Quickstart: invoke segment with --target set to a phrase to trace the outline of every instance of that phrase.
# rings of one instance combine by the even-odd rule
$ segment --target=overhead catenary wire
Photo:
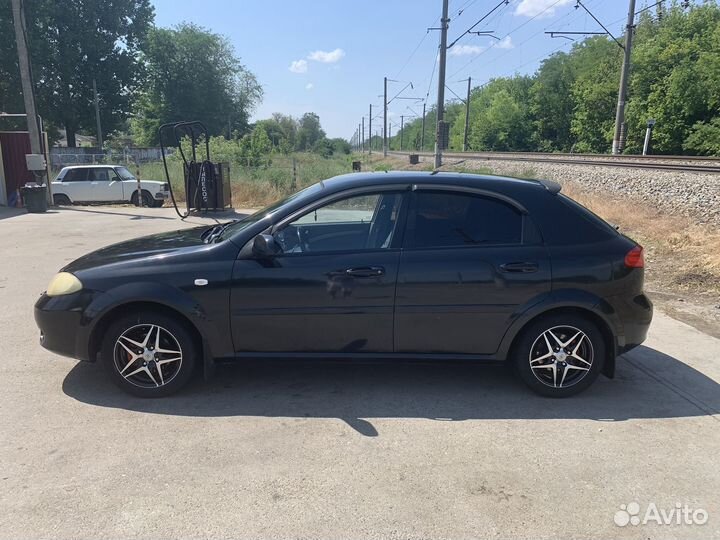
[[[459,36],[454,40],[447,46],[448,49],[452,48],[460,39],[472,32],[475,27],[476,27],[496,11],[504,5],[509,5],[510,0],[503,0],[494,7]]]
[[[558,4],[564,0],[556,0],[551,4],[544,9],[523,23],[519,25],[504,35],[500,40],[503,40],[514,33],[522,28],[546,12],[554,7]],[[459,73],[464,71],[466,67],[474,62],[487,51],[494,47],[489,47],[491,48],[486,49],[477,55],[472,59],[465,64],[459,69],[454,72],[450,77],[451,78],[455,77]]]

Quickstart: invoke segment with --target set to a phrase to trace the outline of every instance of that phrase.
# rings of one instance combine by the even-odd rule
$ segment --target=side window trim
[[[317,200],[289,214],[272,226],[269,234],[274,234],[286,226],[287,224],[312,211],[335,201],[356,196],[370,195],[388,191],[408,191],[411,185],[405,184],[389,184],[382,186],[372,186],[348,190],[332,194]]]
[[[451,186],[444,184],[425,184],[421,185],[414,185],[412,189],[413,193],[425,191],[445,191],[466,193],[496,199],[512,206],[519,212],[524,215],[528,214],[527,209],[520,203],[516,200],[503,194],[492,191],[466,186]]]
[[[321,199],[285,217],[280,222],[265,230],[269,234],[274,235],[304,216],[324,206],[350,198],[394,193],[401,197],[391,242],[387,247],[369,248],[361,250],[366,253],[399,251],[402,245],[407,217],[407,209],[410,193],[408,185],[387,185],[385,186],[374,186],[344,191]],[[342,250],[328,250],[301,252],[294,253],[290,252],[277,254],[276,257],[301,257],[334,254],[355,253],[358,249],[344,249]],[[375,208],[371,222],[375,220],[379,208]]]
[[[526,245],[525,239],[526,233],[526,221],[530,219],[529,215],[525,207],[510,197],[490,191],[463,186],[432,185],[426,184],[424,185],[413,185],[403,228],[401,248],[408,251],[425,250],[435,250],[489,248]],[[408,245],[408,239],[413,240],[416,220],[417,196],[420,192],[432,192],[443,191],[453,193],[459,193],[492,199],[510,205],[521,215],[520,243],[503,243],[458,245],[446,246],[431,246],[419,247]],[[536,230],[538,229],[532,222],[530,225]],[[543,243],[542,238],[539,243]]]

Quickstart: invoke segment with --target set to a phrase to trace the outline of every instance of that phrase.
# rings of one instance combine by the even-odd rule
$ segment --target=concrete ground
[[[212,383],[195,382],[179,395],[161,400],[140,400],[117,391],[99,367],[59,357],[40,348],[31,307],[54,273],[64,264],[90,250],[119,240],[203,222],[180,223],[168,209],[76,207],[35,215],[0,208],[0,341],[5,352],[0,361],[0,538],[136,538],[211,537],[234,538],[455,538],[459,537],[720,538],[720,341],[657,312],[647,343],[620,359],[616,380],[601,379],[585,394],[566,400],[545,399],[532,394],[503,369],[474,366],[326,365],[304,362],[278,366],[258,364],[221,368]],[[654,524],[617,526],[614,517],[629,519],[620,506],[638,502],[641,519],[651,503],[667,514],[679,505],[707,512],[707,524]]]

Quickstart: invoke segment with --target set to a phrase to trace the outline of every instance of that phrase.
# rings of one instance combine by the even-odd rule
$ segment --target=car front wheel
[[[581,316],[560,314],[544,317],[530,324],[522,333],[513,351],[514,367],[521,378],[528,386],[539,394],[551,397],[569,397],[586,389],[596,380],[602,369],[605,356],[605,344],[601,333],[594,323]]]
[[[177,391],[186,384],[192,375],[198,355],[196,343],[185,325],[173,318],[164,314],[148,311],[122,316],[111,324],[104,336],[101,357],[113,380],[121,389],[140,397],[160,397],[169,395]]]
[[[134,191],[131,197],[131,203],[136,206],[153,207],[154,205],[154,199],[148,191],[142,190],[141,195],[141,204],[138,204],[138,198],[137,191]]]

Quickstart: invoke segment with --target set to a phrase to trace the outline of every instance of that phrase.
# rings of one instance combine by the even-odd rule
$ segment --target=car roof
[[[125,167],[124,165],[104,164],[84,164],[82,165],[69,165],[62,168],[65,169],[88,168],[108,168],[121,167]]]
[[[530,179],[523,179],[501,176],[454,172],[398,171],[351,173],[337,176],[323,181],[323,186],[333,191],[338,191],[350,188],[367,187],[392,183],[410,183],[418,185],[454,185],[490,189],[500,189],[504,190],[543,189],[556,193],[560,190],[560,185],[553,181]]]

